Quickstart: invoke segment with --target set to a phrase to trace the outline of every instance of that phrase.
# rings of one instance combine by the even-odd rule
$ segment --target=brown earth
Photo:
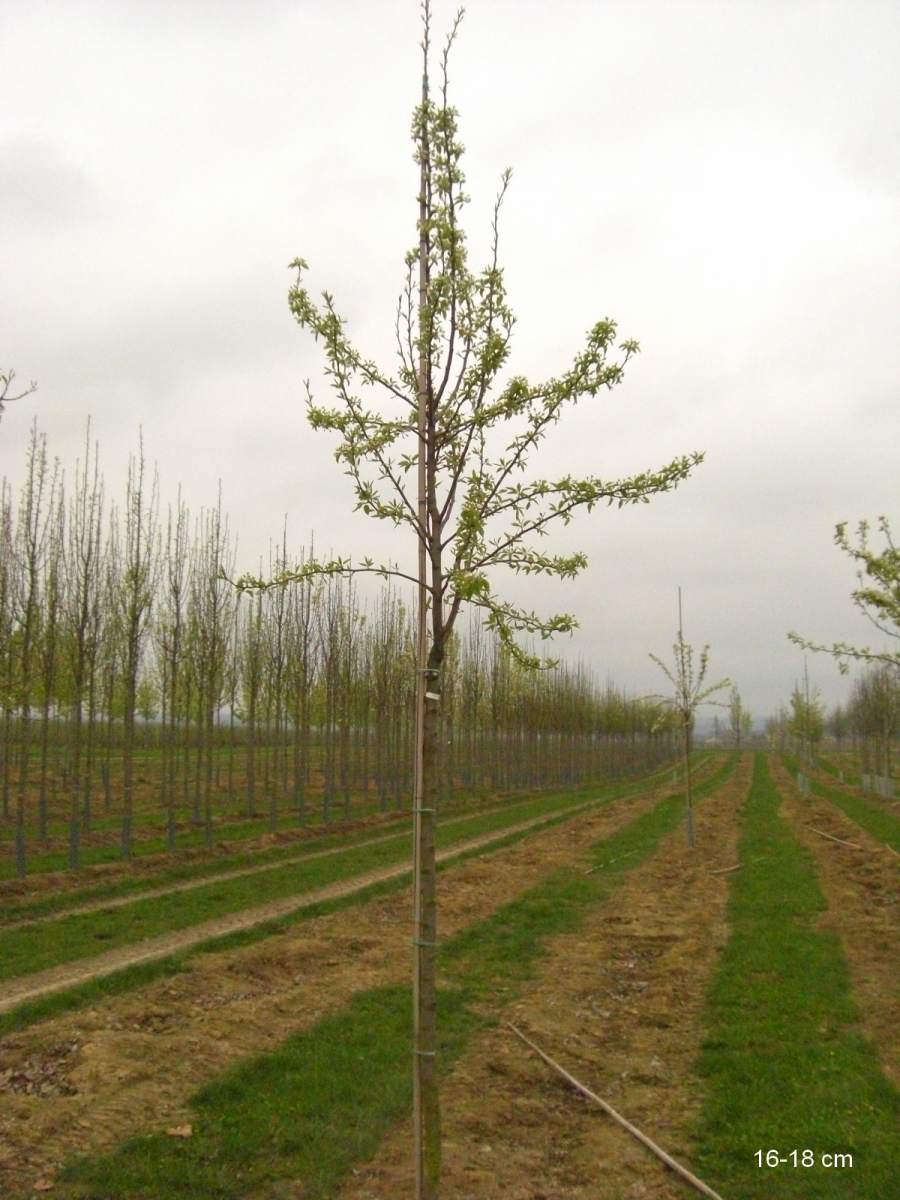
[[[410,902],[406,890],[349,909],[307,921],[255,945],[194,959],[190,972],[105,1000],[89,1009],[65,1015],[0,1040],[0,1072],[11,1070],[9,1081],[21,1075],[56,1081],[42,1090],[5,1086],[0,1111],[0,1196],[27,1196],[36,1179],[48,1176],[70,1154],[108,1150],[124,1137],[189,1123],[188,1096],[236,1060],[274,1047],[293,1031],[307,1027],[344,1005],[355,992],[406,978],[409,972]],[[665,786],[589,812],[485,858],[473,858],[440,874],[441,936],[480,919],[563,864],[579,860],[587,844],[608,835],[647,810],[668,791]]]
[[[791,822],[795,836],[812,852],[828,910],[820,917],[820,924],[838,934],[849,965],[854,997],[858,1005],[866,1035],[879,1054],[885,1073],[896,1084],[900,1084],[900,1045],[896,1032],[900,1023],[900,997],[896,986],[900,965],[900,923],[898,919],[898,860],[888,849],[828,801],[815,796],[801,796],[781,760],[773,756],[769,759],[773,776],[783,800],[782,810]],[[812,827],[860,847],[859,850],[829,840],[812,831]]]
[[[696,809],[697,847],[689,851],[682,826],[664,839],[653,857],[635,867],[613,896],[589,915],[578,932],[553,938],[536,983],[500,1013],[677,1159],[689,1167],[688,1129],[702,1102],[693,1064],[701,1036],[705,993],[728,931],[725,915],[729,875],[711,872],[736,863],[737,814],[749,788],[753,756],[744,755],[733,779]],[[688,1193],[664,1165],[598,1109],[581,1098],[501,1024],[476,1038],[442,1084],[444,1151],[441,1195],[446,1200],[680,1200]],[[390,1200],[412,1194],[409,1126],[405,1122],[387,1139],[373,1161],[354,1171],[339,1200]]]

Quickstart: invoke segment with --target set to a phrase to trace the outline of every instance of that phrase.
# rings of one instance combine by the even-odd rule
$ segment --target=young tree
[[[65,505],[62,481],[60,483],[49,522],[49,538],[42,620],[42,632],[39,656],[40,668],[41,720],[38,814],[39,838],[45,844],[48,836],[48,805],[51,707],[55,704],[58,712],[59,644],[63,597]]]
[[[749,734],[752,729],[752,716],[744,707],[738,689],[734,687],[730,691],[728,708],[729,712],[729,728],[736,747],[740,748],[743,737]]]
[[[844,739],[848,736],[851,726],[851,720],[847,709],[841,705],[836,705],[827,720],[825,729],[834,740],[839,751],[842,747]]]
[[[692,803],[692,781],[690,760],[696,709],[703,703],[719,703],[709,698],[716,692],[731,685],[727,677],[704,688],[704,683],[708,667],[709,645],[704,646],[696,673],[693,664],[693,647],[684,640],[683,634],[681,588],[678,588],[678,608],[679,622],[677,640],[673,647],[674,666],[671,671],[655,654],[648,655],[662,670],[673,685],[674,695],[667,697],[655,697],[676,714],[681,728],[686,790],[686,812],[688,845],[694,847],[694,839]]]
[[[816,751],[824,732],[824,710],[816,689],[810,690],[807,678],[803,687],[796,683],[790,699],[790,716],[788,722],[788,731],[802,749],[803,757],[808,764],[812,764]]]
[[[176,831],[176,805],[177,741],[184,657],[186,607],[191,585],[192,560],[189,545],[189,515],[179,488],[175,508],[169,505],[163,561],[163,598],[158,606],[155,629],[163,683],[163,709],[162,792],[166,816],[167,850],[174,851]]]
[[[846,521],[837,525],[834,540],[839,547],[859,564],[857,575],[860,586],[851,593],[854,603],[880,632],[900,642],[900,548],[893,541],[888,518],[882,515],[878,520],[878,528],[887,543],[880,553],[873,552],[869,543],[869,523],[864,520],[859,522],[857,544],[852,544],[846,532]],[[900,671],[900,648],[874,651],[867,647],[854,647],[842,642],[834,644],[830,647],[810,642],[791,631],[787,637],[803,649],[830,654],[835,658],[842,673],[847,674],[850,659],[887,665]]]
[[[891,752],[900,722],[900,675],[886,665],[872,666],[855,682],[848,707],[849,721],[857,738],[860,742],[865,772],[888,777],[891,773]]]
[[[38,434],[36,419],[32,425],[29,441],[26,482],[21,496],[14,548],[19,582],[17,601],[18,633],[18,672],[17,705],[20,724],[20,754],[17,792],[15,841],[17,874],[22,877],[26,871],[25,822],[31,762],[32,703],[39,649],[39,633],[42,577],[47,545],[48,523],[56,511],[57,469],[49,476],[45,434]],[[45,498],[49,489],[49,507]]]
[[[126,488],[125,535],[121,589],[119,595],[119,617],[122,626],[124,651],[122,664],[124,689],[123,764],[123,794],[122,855],[128,861],[132,856],[133,832],[133,796],[136,690],[142,648],[148,626],[158,569],[158,484],[155,470],[149,496],[146,490],[142,433],[137,456],[130,459]]]
[[[313,428],[339,434],[335,456],[353,481],[357,510],[407,529],[418,552],[418,575],[390,563],[311,560],[268,581],[244,575],[237,583],[242,590],[306,580],[315,575],[369,571],[419,584],[419,640],[414,817],[415,830],[414,1105],[416,1196],[423,1200],[437,1196],[440,1167],[439,1109],[436,1070],[435,961],[437,922],[434,840],[438,786],[438,714],[445,649],[463,605],[474,605],[515,659],[536,667],[540,662],[517,644],[516,634],[550,635],[571,630],[577,622],[569,613],[545,618],[501,598],[492,579],[496,568],[572,579],[588,565],[585,555],[543,553],[535,540],[594,506],[642,503],[680,484],[704,456],[693,452],[657,469],[622,479],[524,476],[534,452],[570,406],[618,385],[638,343],[617,340],[616,322],[605,318],[591,326],[583,349],[563,372],[534,383],[517,374],[500,386],[514,323],[498,261],[498,214],[511,177],[505,170],[493,213],[491,262],[480,273],[470,270],[460,218],[466,201],[456,114],[448,99],[448,59],[463,13],[458,12],[442,50],[439,95],[432,97],[430,2],[423,0],[422,98],[414,113],[412,133],[419,172],[418,243],[406,256],[407,277],[396,311],[397,373],[387,374],[353,347],[330,292],[317,304],[305,286],[306,260],[294,259],[298,279],[290,292],[290,307],[298,323],[324,345],[327,375],[339,401],[334,408],[317,403],[307,382],[308,416]],[[380,390],[386,407],[368,407],[364,388]]]
[[[91,672],[96,614],[102,602],[102,524],[104,492],[99,472],[97,445],[91,450],[89,420],[86,427],[84,463],[76,462],[74,490],[70,498],[70,509],[66,530],[66,598],[64,628],[72,720],[70,736],[71,773],[70,780],[69,864],[72,869],[79,867],[82,818],[80,810],[83,761],[83,732],[85,700]]]

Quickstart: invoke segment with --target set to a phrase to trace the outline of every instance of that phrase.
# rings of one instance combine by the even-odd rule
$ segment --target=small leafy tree
[[[826,721],[826,731],[835,742],[839,751],[842,746],[843,742],[850,732],[851,728],[851,720],[847,709],[838,703],[832,710]]]
[[[788,723],[788,731],[800,746],[807,763],[812,764],[814,756],[823,736],[825,725],[824,709],[816,689],[810,690],[808,684],[803,688],[796,684],[790,699],[790,717]]]
[[[845,522],[837,524],[834,539],[837,545],[858,563],[857,576],[860,586],[851,593],[854,603],[880,632],[900,642],[900,548],[894,543],[887,517],[883,515],[878,518],[878,529],[887,543],[878,554],[869,544],[869,523],[863,520],[858,523],[856,544],[851,543]],[[831,654],[837,662],[842,673],[847,674],[850,660],[884,664],[900,670],[900,649],[875,651],[867,647],[855,647],[842,642],[833,643],[830,647],[808,641],[793,631],[786,636],[803,649]]]
[[[395,332],[399,363],[395,375],[384,371],[354,347],[330,292],[317,304],[305,286],[306,260],[294,259],[297,278],[288,298],[296,321],[324,346],[327,376],[338,403],[331,408],[316,401],[307,381],[308,417],[313,428],[338,434],[336,457],[353,483],[358,511],[407,529],[420,558],[418,576],[389,562],[311,559],[268,580],[245,576],[235,582],[244,590],[367,571],[420,585],[415,854],[414,1105],[416,1196],[423,1200],[436,1197],[440,1170],[440,1137],[436,1066],[435,965],[437,922],[434,835],[439,786],[439,714],[442,665],[462,605],[474,605],[511,655],[532,668],[542,664],[515,639],[520,634],[548,637],[576,626],[572,614],[543,617],[500,597],[492,578],[498,567],[520,574],[573,578],[588,565],[585,555],[544,553],[535,544],[553,525],[568,524],[579,510],[641,503],[680,484],[704,456],[696,452],[627,479],[525,476],[532,455],[570,406],[618,385],[639,344],[632,340],[618,341],[615,321],[603,318],[588,330],[584,347],[561,373],[533,383],[519,374],[500,385],[514,323],[498,261],[498,214],[511,177],[505,170],[494,207],[491,261],[478,273],[470,269],[460,217],[466,201],[456,111],[448,102],[448,56],[463,14],[458,12],[444,45],[437,101],[430,90],[430,2],[423,0],[422,94],[413,116],[412,133],[419,172],[418,242],[406,255],[406,283],[397,303]],[[384,408],[371,407],[364,398],[366,391],[382,394]]]
[[[730,692],[728,705],[729,715],[729,728],[736,747],[740,748],[743,737],[747,736],[752,731],[752,716],[744,707],[738,689],[734,686]]]
[[[651,653],[649,657],[659,666],[673,686],[674,692],[669,696],[657,695],[651,698],[659,700],[676,718],[680,726],[685,776],[687,837],[689,846],[694,847],[692,781],[690,759],[693,746],[693,732],[696,710],[703,703],[719,704],[710,698],[717,692],[730,686],[731,681],[726,677],[714,684],[704,686],[708,668],[709,646],[705,645],[701,651],[698,667],[694,668],[694,648],[684,640],[683,629],[681,591],[679,587],[678,592],[678,608],[679,622],[676,642],[673,647],[673,666],[671,670],[660,658]]]
[[[891,776],[891,752],[900,722],[900,674],[886,665],[869,666],[855,682],[848,705],[846,718],[861,746],[864,768],[867,773],[871,770],[877,775]]]

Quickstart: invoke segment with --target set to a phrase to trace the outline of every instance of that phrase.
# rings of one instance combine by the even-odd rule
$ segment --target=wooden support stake
[[[508,1022],[508,1027],[541,1058],[579,1092],[595,1103],[610,1117],[644,1145],[678,1175],[711,1200],[722,1200],[721,1196],[709,1187],[665,1152],[648,1137],[615,1110],[605,1101],[588,1089],[550,1057],[520,1031],[516,1026]]]

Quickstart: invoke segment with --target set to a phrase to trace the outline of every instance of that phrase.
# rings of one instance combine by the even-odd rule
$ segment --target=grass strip
[[[816,765],[841,783],[854,785],[858,785],[860,781],[860,773],[852,765],[839,766],[829,759],[819,755],[816,760]]]
[[[723,1194],[749,1200],[879,1200],[892,1194],[896,1178],[897,1094],[883,1075],[874,1050],[861,1034],[858,1013],[852,1000],[848,968],[837,935],[818,928],[817,916],[827,907],[816,878],[812,857],[779,814],[780,797],[763,754],[757,754],[739,850],[743,869],[732,877],[728,914],[732,931],[708,995],[707,1029],[698,1064],[708,1092],[696,1133],[698,1172]],[[773,1148],[789,1161],[774,1168],[758,1165],[756,1155]],[[852,1168],[823,1166],[822,1154],[852,1153]],[[789,1155],[812,1150],[815,1166],[794,1166]]]
[[[315,890],[338,881],[401,861],[409,852],[409,831],[405,828],[377,843],[352,845],[328,857],[273,866],[268,871],[227,880],[219,880],[187,891],[140,899],[124,907],[65,915],[36,927],[24,926],[0,929],[0,979],[15,978],[107,950],[128,945],[165,932],[181,930],[200,923],[298,893]],[[644,788],[646,784],[603,788],[586,801],[573,794],[539,798],[438,825],[437,840],[439,847],[497,831],[510,824],[590,805],[606,803]]]
[[[373,1155],[386,1131],[411,1111],[411,989],[394,986],[358,993],[342,1010],[289,1037],[276,1050],[238,1063],[193,1096],[193,1136],[181,1140],[158,1133],[131,1139],[110,1154],[72,1162],[58,1182],[56,1194],[98,1200],[152,1197],[156,1200],[237,1200],[248,1195],[274,1197],[285,1180],[302,1180],[304,1200],[326,1200],[352,1167]],[[559,870],[494,913],[445,941],[440,948],[440,975],[448,982],[439,991],[440,1069],[446,1071],[477,1030],[495,1022],[500,1010],[534,974],[552,936],[578,928],[591,907],[606,900],[629,872],[646,858],[684,816],[684,797],[674,793],[615,833],[589,847],[590,860],[605,869],[588,875],[574,867]],[[695,791],[698,800],[722,784],[734,768],[732,757]]]
[[[825,785],[815,779],[809,779],[810,790],[815,795],[832,803],[839,808],[853,821],[877,840],[888,844],[894,849],[900,851],[900,819],[878,803],[842,790]],[[785,753],[783,757],[786,767],[795,775],[801,768],[793,756]]]

